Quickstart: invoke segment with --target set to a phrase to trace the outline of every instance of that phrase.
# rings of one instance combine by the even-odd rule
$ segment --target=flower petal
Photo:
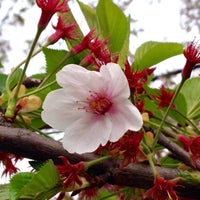
[[[65,134],[63,140],[63,145],[65,149],[71,153],[75,152],[80,154],[88,152],[92,152],[96,150],[99,146],[100,144],[105,145],[108,141],[111,130],[112,125],[110,120],[104,116],[99,118],[99,117],[95,119],[95,115],[91,116],[88,115],[83,118],[82,118],[75,122],[69,127],[65,130]]]
[[[79,110],[74,106],[76,106],[73,102],[71,98],[66,93],[64,89],[59,89],[51,92],[47,95],[43,104],[43,110],[41,114],[42,119],[48,124],[52,127],[59,130],[64,131],[68,125],[69,124],[70,124],[74,121],[80,118],[85,111]]]
[[[138,109],[128,100],[125,102],[121,102],[121,106],[120,104],[114,104],[114,105],[111,111],[109,111],[110,117],[113,125],[112,127],[112,131],[110,137],[110,141],[112,142],[116,142],[121,137],[122,137],[127,130],[137,131],[141,128],[143,123],[141,114],[140,113]]]
[[[56,75],[56,79],[59,85],[63,87],[63,88],[70,87],[76,87],[80,88],[81,87],[83,88],[91,85],[91,81],[93,81],[97,78],[98,79],[99,74],[98,72],[90,71],[78,65],[73,64],[69,64],[62,68]]]
[[[106,65],[101,66],[100,71],[101,74],[104,80],[107,84],[107,92],[110,93],[113,98],[128,98],[130,95],[130,91],[127,78],[119,65],[115,63],[109,63]]]

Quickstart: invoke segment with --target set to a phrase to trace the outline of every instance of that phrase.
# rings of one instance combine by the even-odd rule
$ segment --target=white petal
[[[86,112],[77,109],[72,98],[66,94],[64,89],[59,89],[49,93],[46,97],[42,107],[43,107],[43,110],[41,114],[43,121],[50,125],[52,127],[58,130],[64,131],[69,124],[70,124],[81,117],[82,117],[83,112]]]
[[[110,93],[113,98],[128,98],[130,95],[130,91],[127,79],[124,73],[119,65],[115,63],[109,63],[106,65],[101,66],[100,71],[101,74],[104,80],[104,82],[107,82],[107,92]]]
[[[121,102],[121,106],[120,104],[116,105],[116,103],[109,112],[111,120],[112,120],[113,127],[112,132],[110,136],[110,141],[113,142],[114,142],[118,140],[124,135],[127,130],[137,131],[142,127],[143,121],[142,122],[142,117],[138,109],[128,100],[125,102]]]
[[[90,85],[92,81],[96,79],[99,75],[99,73],[92,71],[90,71],[78,65],[73,64],[69,64],[62,68],[56,75],[56,79],[59,85],[63,87],[63,88],[70,87],[81,87],[83,88]]]
[[[95,119],[94,114],[93,117],[88,115],[72,124],[72,125],[65,130],[65,134],[63,140],[63,145],[66,150],[71,153],[78,153],[80,154],[88,152],[92,152],[96,150],[99,146],[100,144],[105,145],[108,141],[112,126],[110,120],[104,116],[100,116],[100,118]]]

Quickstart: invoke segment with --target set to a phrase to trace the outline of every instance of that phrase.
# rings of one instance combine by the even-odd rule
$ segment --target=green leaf
[[[39,169],[45,164],[43,162],[35,161],[29,161],[29,163],[31,166],[32,167],[37,171],[39,171]]]
[[[43,48],[43,52],[45,55],[47,67],[46,68],[47,75],[53,72],[53,74],[50,80],[55,80],[55,74],[64,66],[71,63],[77,64],[75,63],[80,63],[80,61],[77,57],[73,56],[72,56],[65,61],[58,69],[56,69],[59,64],[60,64],[63,59],[67,54],[68,52],[64,50],[56,50],[48,48]]]
[[[57,186],[58,182],[60,181],[60,177],[58,172],[55,166],[54,165],[52,160],[50,160],[44,164],[41,168],[38,173],[34,174],[30,173],[20,173],[15,175],[11,180],[10,186],[11,200],[13,200],[23,198],[38,199],[38,197],[40,200],[47,199],[45,198],[53,195],[53,196],[60,190]],[[40,198],[38,196],[42,197],[44,198]],[[52,191],[54,192],[52,195]]]
[[[129,52],[129,45],[130,29],[130,20],[131,20],[129,16],[128,20],[128,24],[129,24],[127,31],[126,37],[124,41],[124,43],[121,49],[119,56],[118,63],[120,66],[124,66],[125,63],[127,59]]]
[[[195,118],[200,115],[200,81],[200,77],[196,77],[194,78],[188,79],[184,84],[180,92],[184,97],[186,102],[186,116],[191,119],[191,118]]]
[[[0,68],[4,68],[4,67],[0,61]]]
[[[179,161],[174,159],[167,156],[166,156],[160,159],[160,165],[164,167],[171,168],[176,168],[180,165]]]
[[[5,185],[0,185],[0,194],[1,200],[9,200],[9,185],[7,184],[3,184]]]
[[[97,18],[95,9],[93,9],[87,5],[79,1],[78,2],[78,3],[85,18],[90,29],[94,29],[98,32],[100,32],[99,30],[99,26]]]
[[[50,190],[50,189],[54,188],[60,179],[59,173],[58,172],[54,165],[52,160],[50,160],[43,166],[42,166],[38,173],[36,173],[30,182],[21,190],[20,195],[26,196],[31,195],[35,195],[35,194]]]
[[[180,93],[179,93],[176,98],[175,103],[174,101],[175,109],[176,110],[172,109],[169,111],[169,115],[172,119],[176,120],[177,123],[183,126],[185,126],[186,120],[184,116],[186,116],[187,111],[186,108],[186,101],[184,96]]]
[[[68,51],[62,50],[56,50],[48,48],[43,47],[43,50],[42,50],[45,56],[47,66],[46,71],[47,74],[51,73],[63,59],[66,56],[67,52]],[[55,73],[58,71],[57,69]],[[63,64],[62,66],[64,66]]]
[[[128,53],[128,42],[130,30],[130,21],[124,14],[121,9],[114,4],[111,0],[99,0],[99,2],[96,9],[97,18],[99,23],[100,28],[100,32],[103,36],[105,39],[105,37],[109,37],[109,41],[108,43],[110,47],[112,53],[119,53],[120,58],[122,56],[124,61],[120,60],[120,63],[125,62],[124,57],[126,57]]]
[[[156,64],[169,58],[183,53],[183,45],[178,43],[168,42],[162,42],[150,41],[143,44],[136,50],[135,55],[135,59],[132,66],[136,68],[136,69],[140,71],[144,69],[148,68]]]
[[[5,85],[7,77],[8,76],[4,74],[0,74],[0,94],[4,92],[5,90]]]
[[[11,178],[9,188],[9,192],[10,200],[16,200],[18,197],[20,192],[25,185],[29,183],[34,175],[35,174],[33,174],[29,172],[21,172],[23,173],[19,173],[13,176],[13,178]]]
[[[17,69],[14,73],[13,72],[9,82],[9,88],[12,89],[15,87],[19,80],[19,76],[20,77],[22,73],[22,69]]]
[[[30,77],[32,78],[39,79],[40,80],[44,78],[45,76],[45,74],[44,73],[40,73],[38,74],[34,74]]]

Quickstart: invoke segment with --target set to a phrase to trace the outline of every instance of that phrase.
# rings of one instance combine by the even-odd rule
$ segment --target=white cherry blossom
[[[63,88],[52,91],[47,95],[43,104],[42,119],[53,128],[65,132],[63,140],[63,145],[66,150],[71,153],[78,153],[80,154],[95,151],[100,145],[105,145],[108,141],[115,142],[123,136],[127,130],[138,131],[142,125],[142,118],[140,113],[136,107],[129,101],[130,92],[128,82],[122,70],[118,64],[112,63],[107,63],[109,64],[101,66],[99,73],[95,71],[90,71],[78,65],[72,64],[65,66],[62,70],[57,73],[56,78],[57,82]]]

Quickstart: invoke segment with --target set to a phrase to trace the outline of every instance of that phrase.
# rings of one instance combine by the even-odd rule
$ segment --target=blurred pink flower
[[[64,148],[71,153],[83,153],[95,151],[100,145],[105,145],[108,141],[115,142],[119,140],[124,135],[127,130],[138,131],[142,125],[142,118],[140,113],[136,107],[129,101],[130,91],[128,82],[123,72],[118,64],[112,63],[107,63],[109,64],[101,66],[99,73],[95,71],[90,71],[80,66],[73,64],[68,65],[58,72],[56,77],[58,83],[62,88],[49,93],[46,98],[43,105],[42,119],[48,124],[54,128],[65,132],[63,143]]]

